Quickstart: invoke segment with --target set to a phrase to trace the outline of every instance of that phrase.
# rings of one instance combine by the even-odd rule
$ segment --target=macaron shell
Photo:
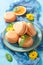
[[[30,36],[29,38],[27,38],[22,46],[23,47],[25,48],[30,47],[33,45],[33,40]]]
[[[4,16],[5,21],[8,22],[12,22],[16,20],[16,16],[14,12],[6,12]]]
[[[26,25],[25,23],[27,22],[23,21],[22,20],[23,24],[23,30],[21,31],[25,31],[21,34],[24,35],[25,34],[27,30]]]
[[[26,34],[28,29],[27,23],[25,21],[23,22],[26,27],[24,34]]]
[[[16,33],[21,36],[22,35],[24,34],[26,27],[22,21],[20,22],[18,22],[13,25],[13,29],[14,28]]]
[[[18,44],[21,40],[21,36],[18,41]]]
[[[36,35],[36,31],[34,27],[31,23],[26,24],[28,25],[28,27],[27,34],[31,36],[35,36]]]
[[[12,44],[17,42],[19,38],[18,33],[17,35],[15,31],[10,31],[6,33],[5,36],[6,40],[11,43],[12,43]]]

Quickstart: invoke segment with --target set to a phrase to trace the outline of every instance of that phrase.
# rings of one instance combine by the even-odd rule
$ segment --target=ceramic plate
[[[6,46],[13,51],[24,52],[30,51],[31,50],[35,48],[40,45],[40,43],[42,39],[42,34],[40,28],[37,24],[33,24],[36,30],[37,34],[34,38],[34,42],[32,46],[28,48],[24,48],[20,47],[19,46],[17,43],[12,45],[13,44],[11,44],[8,42],[7,41],[5,38],[5,35],[6,31],[4,31],[2,35],[3,35],[3,41],[5,45]]]

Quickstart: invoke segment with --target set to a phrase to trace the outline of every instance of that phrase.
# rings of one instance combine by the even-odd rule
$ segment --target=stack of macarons
[[[28,48],[26,47],[31,47],[33,45],[33,41],[35,41],[31,38],[36,35],[36,31],[32,23],[26,23],[25,21],[22,21],[14,23],[13,28],[15,30],[6,32],[5,37],[8,42],[12,44],[16,44],[17,41],[19,43],[17,44],[21,47]]]

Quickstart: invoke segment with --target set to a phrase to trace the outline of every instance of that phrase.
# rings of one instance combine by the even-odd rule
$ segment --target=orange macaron
[[[24,35],[26,28],[26,24],[25,26],[24,21],[20,21],[22,22],[16,22],[13,26],[14,29],[16,33],[20,36]]]
[[[21,39],[20,37],[18,42],[20,44],[18,45],[24,48],[27,48],[32,46],[33,45],[33,41],[32,37],[28,37],[23,41],[22,37]],[[22,42],[22,43],[21,44],[21,42]]]
[[[4,16],[5,21],[8,22],[14,22],[16,20],[16,16],[14,12],[6,12]]]
[[[27,34],[31,36],[35,36],[36,35],[36,31],[32,23],[28,23],[27,26]]]
[[[5,37],[8,42],[13,44],[17,42],[19,38],[18,34],[14,31],[10,31],[6,33],[5,36]]]

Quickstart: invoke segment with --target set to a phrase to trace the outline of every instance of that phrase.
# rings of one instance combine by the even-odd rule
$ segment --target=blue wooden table
[[[3,17],[6,10],[8,9],[10,4],[13,3],[14,1],[16,1],[16,0],[0,0],[0,35],[4,31],[5,28],[7,26],[5,25],[4,19]],[[39,21],[43,27],[43,0],[38,0],[40,3],[42,8],[41,14],[42,14],[41,18],[40,18],[40,21]],[[40,54],[40,58],[41,58],[42,62],[40,65],[43,65],[43,51],[39,51]],[[18,0],[17,0],[18,1]]]

